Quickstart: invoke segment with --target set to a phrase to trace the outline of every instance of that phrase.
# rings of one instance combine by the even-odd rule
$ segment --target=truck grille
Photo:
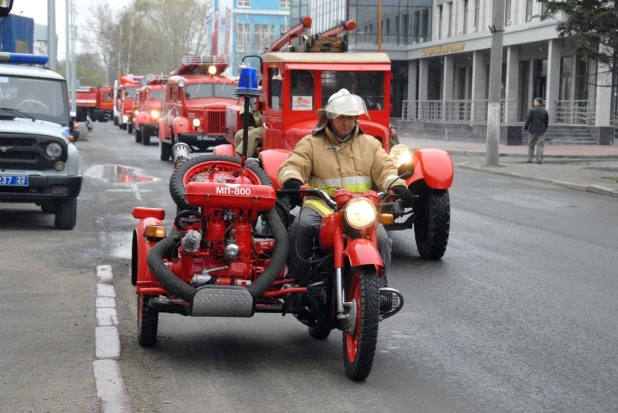
[[[59,138],[37,135],[22,135],[16,134],[0,133],[0,169],[19,169],[42,170],[53,169],[56,160],[66,161],[67,155],[66,144]],[[64,149],[60,158],[53,160],[47,156],[45,151],[47,144],[52,142],[59,142]]]
[[[215,134],[225,134],[225,111],[206,111],[207,127],[206,133]]]

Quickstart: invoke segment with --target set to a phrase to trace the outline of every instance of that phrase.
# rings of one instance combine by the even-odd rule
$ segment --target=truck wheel
[[[222,175],[229,174],[230,177],[235,172],[239,170],[240,164],[240,159],[233,157],[217,155],[205,155],[189,159],[173,172],[170,178],[169,187],[171,196],[179,209],[195,209],[195,207],[187,204],[184,198],[184,189],[187,184],[198,176],[207,176],[214,170],[213,166],[216,166],[217,173]],[[247,165],[247,169],[251,172],[247,174],[250,184],[261,185],[268,185],[273,186],[271,180],[261,168],[256,165]]]
[[[126,130],[127,128],[127,124],[119,124],[119,128],[122,130]]]
[[[162,141],[159,142],[160,150],[160,160],[163,161],[169,161],[172,155],[172,148],[171,144],[166,143]]]
[[[414,231],[418,251],[422,259],[437,260],[442,258],[446,250],[450,228],[450,203],[448,190],[437,190],[429,188],[416,205],[415,213],[418,213],[418,217],[414,224]]]
[[[54,224],[56,228],[61,229],[73,229],[76,223],[77,207],[77,198],[71,198],[67,199],[55,201],[55,220]]]
[[[114,116],[113,121],[114,126],[118,126],[119,125],[118,118],[119,117]]]
[[[127,127],[127,131],[130,135],[131,133],[132,135],[134,128],[133,124],[128,124]]]
[[[138,295],[137,306],[137,318],[138,340],[138,345],[145,347],[150,347],[154,346],[157,337],[158,319],[158,312],[149,306],[149,302],[152,297],[150,296]]]
[[[146,134],[143,134],[141,140],[142,138],[142,143],[145,147],[146,146],[150,145],[150,135]]]
[[[142,135],[141,130],[137,129],[135,129],[134,132],[135,138],[135,142],[137,143],[141,143],[142,141]]]

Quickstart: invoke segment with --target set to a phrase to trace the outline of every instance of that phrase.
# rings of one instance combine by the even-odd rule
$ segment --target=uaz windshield
[[[37,119],[49,121],[66,125],[69,118],[69,106],[68,93],[65,82],[61,80],[11,76],[11,75],[0,76],[0,107],[15,109],[31,116]]]

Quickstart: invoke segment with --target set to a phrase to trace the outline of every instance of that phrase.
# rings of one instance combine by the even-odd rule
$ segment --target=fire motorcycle
[[[285,278],[285,264],[289,250],[288,234],[289,212],[279,200],[270,178],[257,164],[247,161],[245,144],[242,158],[210,155],[187,159],[183,143],[178,143],[174,150],[176,185],[182,185],[185,203],[192,209],[181,210],[175,217],[169,235],[163,223],[164,209],[135,207],[132,215],[140,220],[133,233],[131,277],[137,293],[137,341],[141,346],[150,347],[156,343],[159,313],[171,313],[197,317],[251,317],[256,313],[291,314],[307,327],[312,338],[323,340],[335,329],[341,330],[343,337],[343,356],[346,376],[360,382],[370,375],[377,343],[379,322],[392,316],[401,310],[405,299],[396,289],[379,286],[379,279],[384,276],[384,268],[377,246],[377,222],[390,221],[404,212],[400,200],[393,194],[370,191],[356,195],[345,189],[336,190],[331,198],[324,190],[302,187],[299,191],[303,194],[323,199],[334,212],[323,220],[311,255],[309,273],[301,280]],[[410,164],[399,169],[403,179],[411,174]],[[280,196],[290,190],[279,190]]]

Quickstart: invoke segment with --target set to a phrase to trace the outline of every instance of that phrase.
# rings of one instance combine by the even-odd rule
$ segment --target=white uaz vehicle
[[[72,142],[68,90],[66,80],[56,72],[39,67],[18,65],[10,63],[41,65],[47,63],[47,56],[4,53],[0,53],[0,98],[0,202],[25,203],[34,203],[41,206],[44,213],[55,213],[55,228],[71,229],[76,225],[77,198],[80,192],[82,183],[82,174],[80,168],[80,157],[77,149]]]

